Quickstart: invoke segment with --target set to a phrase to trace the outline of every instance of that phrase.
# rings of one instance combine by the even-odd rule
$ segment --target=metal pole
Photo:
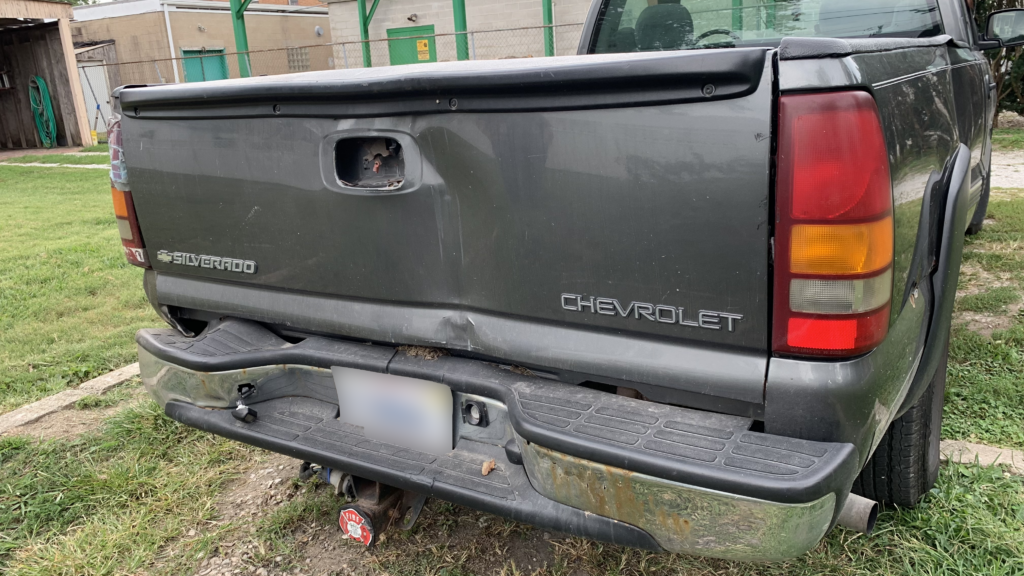
[[[733,0],[732,3],[733,7],[732,14],[732,25],[733,31],[740,32],[743,28],[743,8],[744,0]]]
[[[357,9],[359,14],[360,36],[362,42],[363,64],[367,68],[372,67],[371,49],[369,43],[369,26],[379,2],[379,0],[374,0],[369,12],[367,12],[365,0],[357,0]]]
[[[348,69],[348,62],[347,55],[346,44],[342,44],[344,67],[346,69]]]
[[[170,24],[167,5],[163,4],[163,10],[164,18],[170,52],[171,64],[175,83],[179,83],[180,79],[177,66],[175,60],[176,56],[171,26]]]
[[[457,59],[461,61],[469,59],[469,55],[468,40],[466,36],[467,24],[465,0],[453,0],[454,25],[456,34],[456,41]]]
[[[553,24],[553,9],[552,0],[542,0],[542,7],[544,30],[545,55],[550,57],[555,55],[554,45]]]
[[[244,18],[244,12],[252,0],[230,0],[236,49],[238,55],[239,75],[244,78],[251,76],[250,62],[248,56],[249,47],[248,45],[246,28]]]
[[[366,20],[366,9],[365,0],[357,0],[357,5],[358,19],[361,43],[363,59],[363,66],[368,68],[372,66],[372,61],[368,39],[368,23]]]
[[[475,60],[477,59],[476,51],[475,46],[475,33],[469,33],[472,51],[472,59]]]

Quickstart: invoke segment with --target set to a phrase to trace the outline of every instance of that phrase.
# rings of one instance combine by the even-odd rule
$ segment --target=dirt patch
[[[994,315],[969,312],[958,313],[956,319],[966,324],[967,329],[971,331],[986,337],[991,337],[994,332],[1006,330],[1013,326],[1015,316],[1020,312],[1021,306],[1020,304],[1009,305],[1006,315]]]
[[[993,151],[992,156],[992,188],[1024,188],[1024,151]]]
[[[1012,201],[1024,198],[1024,189],[1012,188],[993,188],[990,191],[990,201]],[[989,219],[984,220],[985,226],[989,226],[996,221]]]
[[[346,546],[336,525],[319,522],[311,516],[292,532],[296,552],[288,555],[268,555],[267,544],[261,541],[257,534],[257,527],[282,506],[305,494],[300,484],[296,482],[301,461],[280,454],[265,452],[249,471],[229,485],[217,502],[218,518],[216,526],[234,522],[241,527],[216,546],[214,553],[203,561],[196,572],[196,576],[224,576],[242,573],[263,576],[341,574],[366,574],[359,560],[362,549]],[[333,490],[333,487],[320,486],[320,490]]]
[[[998,124],[999,128],[1024,128],[1024,117],[1014,112],[1008,111],[1003,111],[998,116]]]
[[[344,500],[334,496],[334,487],[319,483],[303,484],[296,482],[300,461],[279,454],[266,453],[252,469],[230,485],[217,503],[219,517],[214,526],[234,522],[242,527],[217,544],[213,554],[201,563],[193,576],[225,576],[237,574],[254,574],[260,576],[362,576],[417,573],[492,574],[549,574],[554,567],[558,548],[572,545],[573,539],[434,499],[429,500],[414,528],[406,532],[393,527],[384,532],[374,549],[368,550],[358,543],[343,539],[335,517]],[[272,515],[290,501],[298,521],[285,535],[288,551],[275,553],[265,535],[259,535],[257,527],[273,521]],[[586,576],[585,572],[576,571],[575,576]],[[190,532],[189,537],[202,536]]]
[[[382,572],[392,574],[425,572],[424,568],[435,564],[451,573],[507,575],[517,574],[530,575],[550,574],[556,566],[556,547],[566,545],[571,539],[561,534],[546,532],[537,528],[466,508],[439,501],[431,501],[413,530],[407,533],[396,530],[390,534],[391,542],[386,541],[372,556],[372,563]]]
[[[18,435],[34,438],[40,441],[64,438],[73,438],[99,428],[103,421],[130,404],[143,401],[147,398],[145,390],[140,386],[131,390],[129,398],[115,405],[92,409],[77,409],[73,406],[50,414],[34,422],[10,429],[6,434],[11,436]]]
[[[450,355],[447,351],[442,349],[418,346],[400,346],[397,350],[404,353],[409,356],[422,358],[426,360],[436,360],[441,357]]]
[[[1004,287],[1016,287],[1012,273],[996,271],[987,271],[975,263],[967,262],[961,266],[960,279],[956,297],[958,301],[965,297],[971,296]],[[1023,305],[1019,303],[1012,303],[1007,305],[1004,311],[997,313],[984,313],[969,311],[955,311],[954,316],[955,321],[966,324],[967,329],[984,336],[989,337],[995,332],[1008,329],[1012,326]],[[993,252],[1002,251],[1001,247],[994,245],[987,245],[977,251]]]
[[[976,263],[964,262],[961,267],[959,284],[957,290],[957,298],[980,293],[996,288],[1015,285],[1012,274],[1007,272],[991,272],[984,269]],[[975,250],[979,252],[986,251],[993,251],[989,245],[983,250]]]
[[[529,376],[531,377],[535,375],[531,370],[525,367],[519,366],[512,366],[508,369],[512,372],[524,376]]]
[[[979,252],[988,252],[1008,254],[1019,254],[1024,247],[1024,242],[1016,241],[1005,241],[1001,242],[993,241],[987,241],[974,245],[973,250]]]
[[[82,147],[58,147],[49,149],[41,148],[20,149],[7,151],[0,151],[0,161],[10,158],[28,155],[40,155],[61,154],[76,153],[81,151]]]

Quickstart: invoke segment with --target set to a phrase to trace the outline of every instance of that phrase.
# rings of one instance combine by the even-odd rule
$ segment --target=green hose
[[[30,102],[36,125],[42,143],[45,148],[53,148],[56,142],[56,128],[50,95],[45,81],[40,76],[34,76],[30,79],[29,90]]]

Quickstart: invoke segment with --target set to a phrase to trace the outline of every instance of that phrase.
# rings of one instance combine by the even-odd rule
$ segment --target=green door
[[[436,62],[436,51],[433,25],[419,26],[391,29],[387,31],[390,60],[391,65],[397,65],[428,62]],[[423,38],[415,38],[420,36],[428,36]]]
[[[214,49],[188,50],[182,49],[182,62],[186,82],[195,82],[225,79],[229,78],[227,63],[224,49]]]

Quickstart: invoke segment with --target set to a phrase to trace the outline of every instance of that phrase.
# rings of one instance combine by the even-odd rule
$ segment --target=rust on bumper
[[[739,496],[669,481],[567,455],[521,440],[523,458],[530,480],[538,492],[555,501],[634,525],[648,532],[668,551],[736,560],[782,560],[798,556],[811,549],[820,541],[831,525],[836,502],[834,493],[805,504],[784,504]]]

